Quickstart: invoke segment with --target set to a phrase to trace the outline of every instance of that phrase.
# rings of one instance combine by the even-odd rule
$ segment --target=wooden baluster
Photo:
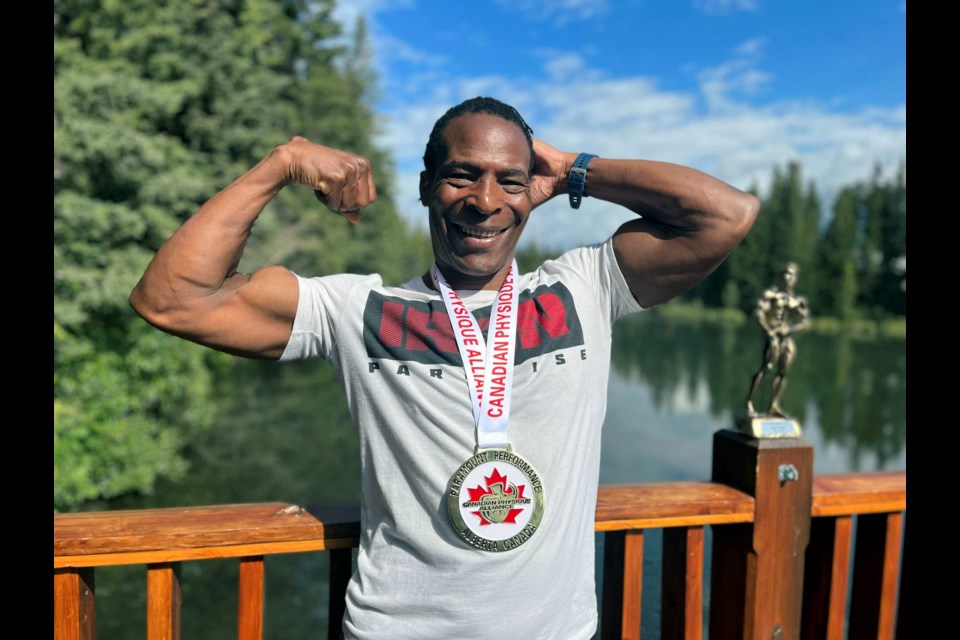
[[[147,640],[180,640],[181,634],[180,626],[181,618],[181,590],[180,583],[181,567],[179,562],[167,562],[147,565]]]
[[[852,516],[814,518],[811,523],[811,540],[806,553],[801,640],[843,640],[850,567],[852,532]]]
[[[601,638],[620,638],[624,640],[639,640],[640,633],[643,555],[643,529],[605,532],[604,545]]]
[[[894,628],[902,521],[902,514],[898,513],[858,515],[849,633],[849,638],[892,640],[894,636]]]
[[[93,568],[54,569],[54,640],[92,640],[95,636],[95,576]]]
[[[662,560],[663,572],[661,602],[661,639],[672,639],[701,640],[703,629],[703,593],[702,589],[703,575],[704,531],[702,526],[670,528],[664,530]]]
[[[264,556],[253,556],[240,559],[239,572],[238,627],[238,640],[261,640],[263,631],[264,572]]]
[[[348,583],[353,569],[352,548],[330,549],[328,619],[328,638],[335,640],[340,637],[345,606],[345,595]]]
[[[907,580],[908,570],[908,566],[906,562],[907,552],[906,523],[904,523],[903,537],[903,548],[901,558],[899,593],[898,600],[896,630],[896,636],[897,640],[907,640],[907,618],[905,601],[908,590]]]

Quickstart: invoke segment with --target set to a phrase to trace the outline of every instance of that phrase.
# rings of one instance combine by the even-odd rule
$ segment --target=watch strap
[[[585,197],[585,188],[587,167],[590,161],[597,156],[593,154],[585,153],[580,153],[575,160],[568,174],[567,181],[568,194],[571,207],[575,209],[579,208],[583,197]]]

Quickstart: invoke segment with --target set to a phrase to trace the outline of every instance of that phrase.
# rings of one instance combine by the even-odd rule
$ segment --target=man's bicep
[[[279,359],[289,339],[297,311],[299,290],[296,276],[286,268],[275,266],[262,269],[250,275],[237,274],[227,279],[221,289],[198,304],[195,310],[196,318],[185,332],[184,337],[209,347],[236,355],[254,358]]]

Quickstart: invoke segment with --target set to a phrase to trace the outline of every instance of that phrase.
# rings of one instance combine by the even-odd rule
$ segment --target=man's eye
[[[502,189],[508,193],[515,194],[523,193],[527,189],[527,185],[523,183],[511,182],[506,183],[502,183]]]
[[[464,174],[453,175],[447,176],[446,181],[450,184],[456,187],[462,187],[469,186],[473,182],[472,178],[468,175]]]

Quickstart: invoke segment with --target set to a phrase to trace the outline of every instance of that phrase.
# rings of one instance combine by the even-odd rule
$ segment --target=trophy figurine
[[[738,425],[742,431],[758,438],[781,437],[800,437],[800,424],[784,412],[779,403],[785,387],[787,373],[796,356],[796,344],[792,334],[809,328],[810,321],[806,298],[793,293],[798,277],[798,266],[792,262],[783,267],[781,288],[773,287],[765,291],[757,302],[756,317],[759,324],[766,334],[762,365],[753,376],[747,400],[747,414],[738,419]],[[771,398],[768,410],[759,414],[755,409],[753,399],[768,373],[773,375],[771,386]]]

